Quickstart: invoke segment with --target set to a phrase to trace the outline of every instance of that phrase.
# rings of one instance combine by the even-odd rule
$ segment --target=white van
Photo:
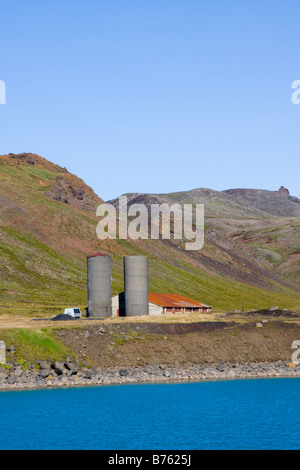
[[[75,318],[80,318],[81,316],[81,312],[79,308],[67,308],[64,310],[64,314],[67,314],[73,316]]]

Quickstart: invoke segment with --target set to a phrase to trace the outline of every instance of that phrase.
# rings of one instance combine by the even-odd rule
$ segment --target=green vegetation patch
[[[7,346],[12,345],[15,347],[16,353],[16,360],[20,360],[21,357],[23,361],[34,362],[37,360],[64,360],[69,352],[63,344],[56,339],[51,330],[47,329],[38,330],[28,329],[13,329],[11,330],[2,330],[0,334],[0,339],[4,340],[4,341]]]
[[[280,254],[273,250],[265,248],[257,248],[259,254],[269,261],[271,263],[276,265],[281,263],[282,261],[282,257]]]

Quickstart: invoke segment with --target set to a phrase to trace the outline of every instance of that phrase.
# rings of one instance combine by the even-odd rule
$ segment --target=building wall
[[[174,308],[164,308],[156,304],[149,302],[149,315],[159,315],[177,313],[183,313],[202,312],[211,312],[210,308]],[[121,295],[118,294],[112,297],[112,314],[113,318],[118,316],[118,311],[120,311],[120,307],[119,302],[120,297],[123,298],[123,297],[122,293]]]
[[[119,295],[116,295],[112,297],[112,315],[113,317],[117,317],[118,316],[119,304]]]
[[[155,304],[149,302],[149,315],[162,315],[163,313],[163,308]],[[119,304],[119,295],[116,295],[112,297],[112,315],[113,317],[117,317],[118,316]]]
[[[149,315],[163,315],[163,308],[161,306],[154,304],[150,302],[149,303]]]

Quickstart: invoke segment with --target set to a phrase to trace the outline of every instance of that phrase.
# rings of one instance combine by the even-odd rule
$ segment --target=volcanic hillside
[[[183,203],[201,203],[205,205],[205,247],[198,252],[185,250],[183,242],[171,240],[112,240],[100,241],[96,235],[96,207],[104,201],[77,176],[37,155],[24,153],[17,155],[12,154],[0,156],[0,206],[1,212],[0,235],[0,303],[2,308],[12,304],[56,306],[83,305],[87,304],[86,279],[86,256],[99,251],[112,255],[113,283],[113,294],[123,290],[122,260],[124,255],[137,254],[147,255],[149,259],[149,289],[153,292],[178,293],[210,305],[219,310],[260,309],[276,306],[300,311],[300,201],[284,191],[245,190],[241,189],[219,192],[208,189],[197,189],[192,191],[160,195],[136,194],[127,195],[130,203],[141,202],[149,206],[154,202]],[[118,199],[112,202],[117,206]]]

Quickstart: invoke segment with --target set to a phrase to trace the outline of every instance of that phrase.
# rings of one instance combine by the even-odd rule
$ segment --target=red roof
[[[149,293],[149,302],[159,305],[163,307],[170,307],[170,308],[174,307],[185,308],[183,307],[190,308],[211,308],[210,306],[203,304],[191,299],[182,296],[178,294],[161,294]]]
[[[105,257],[108,255],[105,255],[99,252],[100,253],[96,253],[92,255],[88,256],[89,257],[96,257],[100,256]]]

